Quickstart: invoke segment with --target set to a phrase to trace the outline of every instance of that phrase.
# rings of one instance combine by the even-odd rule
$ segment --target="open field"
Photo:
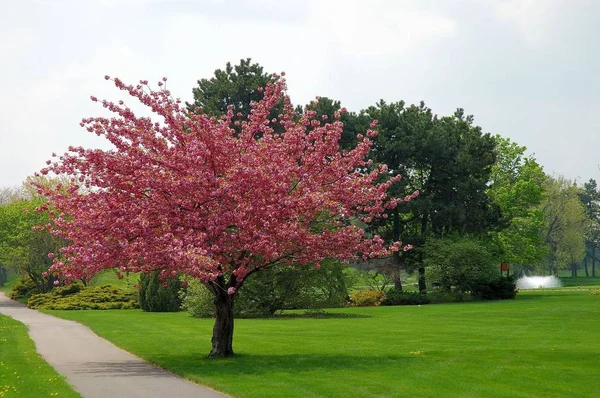
[[[327,317],[307,318],[240,319],[236,321],[234,348],[238,355],[235,359],[209,360],[206,356],[210,348],[212,320],[197,320],[184,313],[144,313],[138,310],[94,311],[47,311],[54,315],[78,321],[91,327],[95,332],[129,351],[185,377],[239,397],[298,397],[315,396],[338,397],[356,396],[491,397],[563,397],[567,396],[596,397],[600,387],[600,369],[597,365],[600,357],[600,296],[591,296],[588,290],[524,291],[513,301],[398,307],[356,308],[330,310]]]
[[[27,329],[23,324],[3,315],[0,315],[0,397],[80,397],[54,369],[44,361],[36,351],[35,346],[27,334]]]

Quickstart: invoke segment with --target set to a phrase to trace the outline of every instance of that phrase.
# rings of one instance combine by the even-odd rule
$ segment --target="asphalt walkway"
[[[189,381],[148,363],[137,357],[115,346],[111,343],[95,334],[88,328],[76,322],[61,319],[29,309],[23,304],[13,301],[0,292],[0,313],[7,315],[24,324],[29,328],[29,335],[36,344],[37,350],[56,371],[65,376],[68,382],[85,398],[146,398],[161,397],[198,398],[227,397],[225,395]]]

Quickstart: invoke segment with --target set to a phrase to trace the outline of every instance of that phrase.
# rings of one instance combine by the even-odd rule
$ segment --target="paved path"
[[[90,329],[78,323],[61,319],[29,309],[24,305],[9,299],[0,291],[0,313],[7,315],[25,324],[29,329],[30,336],[35,343],[38,351],[50,365],[67,378],[68,382],[85,398],[143,398],[162,397],[191,398],[226,397],[226,396],[208,388],[198,385],[148,363],[117,347],[93,333]]]

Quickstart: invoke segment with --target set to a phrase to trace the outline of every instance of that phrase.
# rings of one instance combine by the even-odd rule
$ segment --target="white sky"
[[[600,1],[592,0],[288,0],[39,0],[0,0],[0,187],[20,184],[27,176],[42,168],[52,152],[63,153],[69,145],[89,147],[105,146],[103,141],[79,127],[80,118],[101,115],[102,107],[89,101],[89,95],[112,99],[119,98],[119,92],[102,78],[106,75],[117,76],[132,84],[143,78],[153,82],[166,75],[173,95],[189,101],[197,79],[211,77],[215,69],[250,56],[268,72],[286,71],[292,102],[303,105],[319,94],[339,100],[354,112],[373,104],[380,99],[413,103],[423,100],[436,114],[447,115],[462,106],[486,132],[498,133],[528,147],[549,174],[553,172],[583,181],[600,177],[598,150],[600,139]]]

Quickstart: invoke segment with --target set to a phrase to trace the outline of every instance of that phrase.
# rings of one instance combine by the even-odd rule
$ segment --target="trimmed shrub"
[[[202,318],[206,318],[213,317],[215,312],[215,307],[213,294],[203,283],[198,280],[193,279],[189,281],[187,288],[180,290],[179,296],[182,302],[181,309],[185,310],[195,317]]]
[[[180,310],[181,306],[181,300],[179,294],[181,287],[181,283],[178,277],[171,277],[160,279],[160,271],[153,271],[147,274],[141,274],[140,279],[139,302],[139,306],[143,311],[152,312],[175,312]]]
[[[41,293],[36,285],[30,278],[26,276],[22,276],[13,286],[11,291],[8,296],[12,299],[20,301],[25,302],[33,295]]]
[[[379,306],[386,298],[385,292],[376,290],[361,290],[351,294],[349,302],[349,306]]]
[[[482,300],[491,300],[514,299],[516,296],[517,291],[515,278],[511,276],[506,277],[502,276],[488,281],[480,281],[474,284],[472,288],[472,295],[476,298]]]
[[[500,276],[495,259],[483,244],[475,240],[464,239],[456,240],[447,238],[443,239],[430,239],[425,246],[425,254],[424,263],[428,270],[430,277],[439,282],[442,290],[466,292],[473,291],[474,286],[483,282],[495,280]]]
[[[405,292],[394,289],[389,289],[385,294],[385,300],[380,304],[389,306],[398,305],[419,305],[428,304],[430,301],[428,295],[415,292]]]
[[[593,295],[595,295],[600,296],[600,289],[593,289],[595,290],[591,290],[590,294]]]
[[[36,309],[61,310],[77,310],[92,309],[96,310],[113,309],[129,309],[138,308],[137,295],[136,291],[131,291],[118,288],[108,285],[88,287],[83,287],[79,281],[66,286],[56,288],[47,293],[38,294],[32,295],[29,299],[27,304],[29,308]]]

